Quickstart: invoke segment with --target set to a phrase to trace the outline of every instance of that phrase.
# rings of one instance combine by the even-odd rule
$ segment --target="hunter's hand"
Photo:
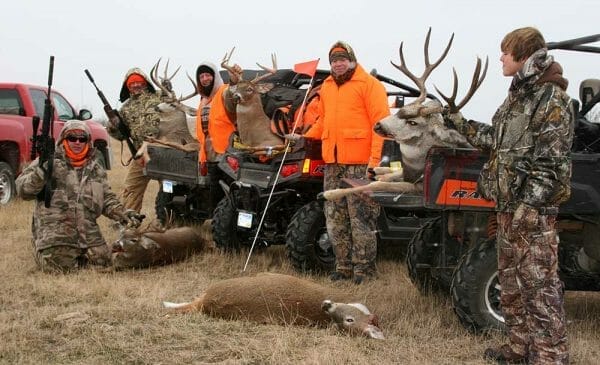
[[[466,123],[466,120],[460,112],[455,112],[451,113],[447,108],[443,108],[442,114],[444,121],[444,125],[449,128],[454,129],[459,131],[463,129]]]
[[[294,145],[295,144],[303,138],[304,138],[301,134],[293,133],[289,134],[285,134],[284,137],[285,140],[289,141],[290,145]]]
[[[145,215],[141,214],[136,211],[132,209],[129,209],[124,212],[124,216],[125,220],[121,223],[124,224],[129,228],[136,228],[140,226],[142,222],[145,217]]]
[[[514,213],[512,224],[512,230],[515,232],[521,229],[531,229],[537,226],[539,213],[537,209],[522,202],[517,208]]]
[[[109,122],[112,127],[116,128],[119,123],[119,118],[116,116],[114,116],[108,119]]]

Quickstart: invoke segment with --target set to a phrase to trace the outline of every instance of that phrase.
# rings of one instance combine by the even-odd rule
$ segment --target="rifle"
[[[44,112],[42,122],[41,134],[37,136],[37,131],[39,126],[40,120],[39,116],[34,116],[32,119],[33,130],[31,156],[33,160],[38,152],[39,154],[39,166],[44,172],[44,189],[37,194],[38,201],[44,201],[46,208],[49,208],[52,195],[52,191],[54,183],[52,178],[55,147],[55,141],[53,135],[53,108],[51,100],[51,89],[53,77],[54,56],[50,56],[47,96],[44,105]],[[44,167],[43,163],[46,163],[46,167]]]
[[[100,99],[103,104],[103,108],[106,114],[109,119],[109,123],[113,124],[118,130],[123,137],[130,151],[132,158],[135,158],[137,151],[131,137],[131,132],[129,126],[124,123],[117,110],[113,109],[110,105],[108,101],[101,90],[97,86],[89,70],[85,69],[84,71],[88,78],[95,88]],[[115,126],[112,121],[112,120],[118,120]]]

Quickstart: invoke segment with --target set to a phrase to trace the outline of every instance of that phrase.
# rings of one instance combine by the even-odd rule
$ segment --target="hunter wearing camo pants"
[[[156,107],[161,101],[150,81],[143,71],[138,68],[132,68],[126,74],[120,94],[120,101],[124,103],[119,112],[124,123],[129,127],[134,146],[139,149],[146,138],[151,137],[157,138],[159,131],[160,115]],[[128,209],[141,210],[144,194],[150,180],[143,172],[144,167],[141,158],[130,162],[129,168],[121,195],[124,206]],[[119,140],[123,141],[124,137],[115,126],[118,121],[111,121],[108,131],[110,135]]]
[[[565,92],[568,82],[562,75],[562,68],[547,52],[543,36],[536,28],[527,27],[514,30],[506,35],[501,44],[503,75],[513,77],[508,96],[495,113],[491,125],[463,119],[459,112],[446,115],[446,122],[466,136],[473,145],[490,152],[490,158],[481,171],[477,188],[483,196],[497,203],[497,223],[498,272],[501,289],[501,303],[510,342],[502,346],[488,348],[483,357],[503,363],[567,364],[569,360],[566,335],[566,323],[563,305],[563,286],[558,275],[558,237],[555,225],[559,205],[567,200],[570,194],[571,161],[570,152],[573,136],[572,100]]]

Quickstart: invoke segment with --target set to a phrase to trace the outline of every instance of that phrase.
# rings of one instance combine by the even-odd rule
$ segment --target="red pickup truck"
[[[0,206],[9,202],[15,195],[15,177],[19,175],[30,160],[32,129],[32,117],[36,115],[42,118],[48,88],[39,86],[17,83],[0,83]],[[89,110],[81,109],[78,113],[60,92],[52,90],[52,101],[54,108],[54,119],[53,136],[57,137],[65,122],[72,119],[87,120],[92,133],[93,144],[99,152],[97,156],[98,160],[106,169],[110,169],[111,156],[110,151],[109,136],[102,124],[91,120],[92,115]],[[39,130],[43,127],[40,121]]]

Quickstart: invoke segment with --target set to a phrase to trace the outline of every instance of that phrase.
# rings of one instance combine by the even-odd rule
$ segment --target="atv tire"
[[[442,237],[441,217],[427,221],[420,229],[416,231],[408,245],[406,260],[407,268],[410,279],[422,294],[440,294],[447,295],[450,293],[450,289],[452,278],[452,269],[441,268],[440,260],[439,256]],[[446,239],[449,244],[445,245],[457,248],[460,244],[447,235]],[[453,261],[453,257],[447,251],[447,258]]]
[[[286,247],[287,255],[296,270],[303,273],[310,272],[323,272],[327,273],[335,268],[335,257],[331,243],[328,237],[323,209],[323,204],[316,201],[313,201],[300,208],[294,215],[291,220],[286,233]]]
[[[241,248],[241,244],[236,227],[237,221],[237,211],[230,199],[226,196],[218,203],[214,211],[211,223],[212,234],[216,247],[226,252],[238,252]]]
[[[505,327],[500,305],[500,287],[497,272],[497,255],[495,238],[481,241],[464,256],[455,270],[451,290],[453,307],[462,325],[473,333],[483,333],[496,330],[504,331]]]

